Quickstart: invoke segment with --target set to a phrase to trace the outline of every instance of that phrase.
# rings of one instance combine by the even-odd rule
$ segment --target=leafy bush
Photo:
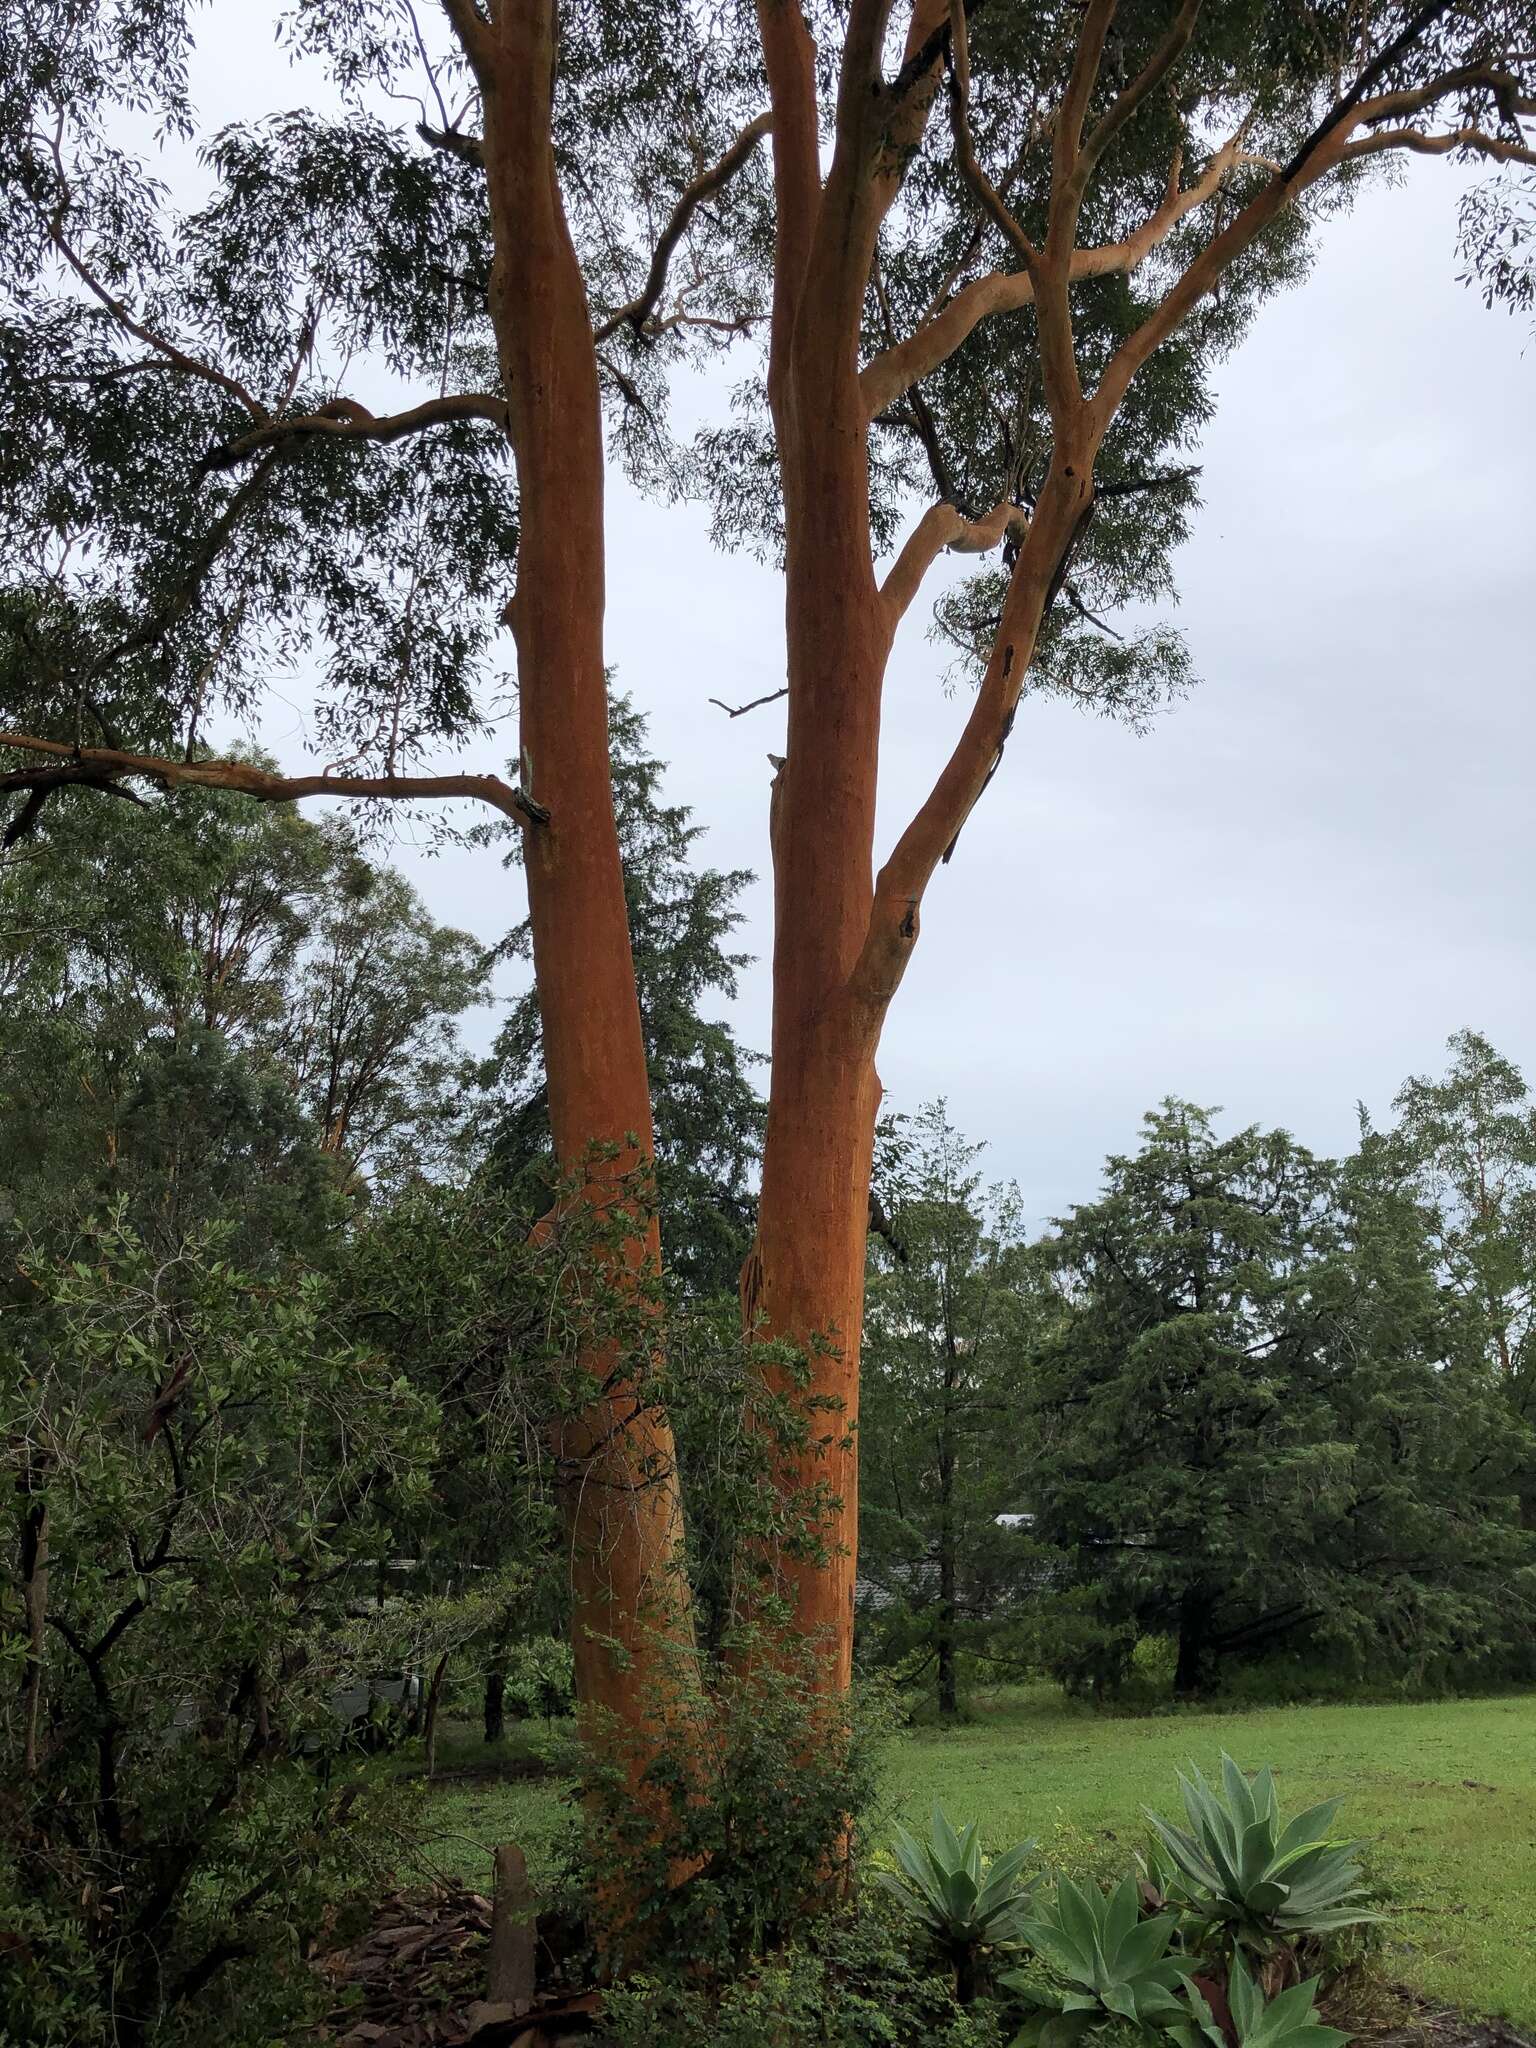
[[[565,1718],[574,1711],[574,1656],[569,1642],[545,1635],[511,1645],[506,1656],[504,1687],[505,1704],[513,1719],[524,1720]]]
[[[951,1984],[909,1940],[910,1921],[887,1895],[878,1891],[864,1893],[857,1904],[808,1924],[799,1938],[769,1961],[745,1969],[722,1986],[698,1984],[653,1972],[632,1977],[604,1997],[603,2033],[622,2048],[822,2048],[1005,2048],[1011,2032],[1001,2005],[989,2000],[967,2008],[958,2003]]]
[[[0,1441],[17,1501],[0,1600],[0,1919],[18,1932],[1,1969],[5,2039],[78,2044],[237,2043],[280,2037],[314,1992],[301,1950],[329,1904],[353,1885],[369,1885],[396,1852],[404,1791],[373,1775],[331,1707],[335,1692],[388,1662],[394,1623],[363,1600],[388,1545],[385,1500],[410,1497],[429,1459],[434,1412],[365,1353],[329,1341],[317,1281],[278,1272],[259,1282],[229,1266],[211,1237],[162,1258],[118,1222],[82,1237],[70,1262],[24,1256],[16,1294],[0,1313]],[[31,1902],[19,1924],[6,1909],[17,1898]]]
[[[1036,2048],[1065,2048],[1096,2027],[1120,2020],[1148,2033],[1182,2019],[1188,2010],[1177,1999],[1188,1964],[1169,1955],[1178,1917],[1170,1914],[1141,1919],[1137,1880],[1127,1875],[1110,1895],[1059,1878],[1052,1899],[1036,1914],[1019,1922],[1020,1938],[1065,1985],[1062,1989],[1028,1972],[1014,1971],[1001,1978],[1001,1985],[1037,2011],[1017,2039]]]
[[[1001,1854],[984,1870],[977,1821],[970,1821],[958,1835],[939,1805],[934,1808],[928,1843],[920,1844],[904,1827],[895,1827],[894,1855],[900,1872],[875,1871],[875,1880],[926,1926],[955,1968],[958,1997],[968,2004],[974,1995],[978,1951],[1017,1943],[1024,1908],[1040,1876],[1021,1883],[1021,1872],[1038,1847],[1033,1838]]]
[[[1328,1831],[1343,1801],[1334,1798],[1311,1807],[1282,1827],[1272,1772],[1265,1766],[1250,1783],[1239,1766],[1223,1753],[1224,1800],[1192,1764],[1190,1777],[1179,1776],[1190,1827],[1188,1832],[1146,1811],[1166,1856],[1149,1859],[1149,1875],[1168,1900],[1193,1919],[1207,1922],[1222,1940],[1266,1958],[1304,1938],[1325,1936],[1376,1918],[1361,1902],[1365,1882],[1357,1854],[1363,1843],[1336,1839]]]
[[[846,1888],[853,1847],[852,1820],[872,1798],[874,1744],[887,1719],[881,1695],[867,1689],[848,1700],[822,1692],[815,1648],[793,1649],[781,1640],[724,1666],[709,1689],[696,1689],[647,1763],[636,1761],[652,1744],[619,1726],[588,1725],[584,1759],[581,1836],[569,1859],[605,1959],[609,1964],[671,1956],[687,1958],[691,1972],[726,1977],[783,1942],[805,1921],[809,1901]]]

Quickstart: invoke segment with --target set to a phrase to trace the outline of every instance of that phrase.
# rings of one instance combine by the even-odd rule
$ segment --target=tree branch
[[[228,790],[264,802],[286,802],[317,795],[416,801],[463,797],[485,802],[523,826],[548,823],[548,809],[495,775],[460,774],[437,776],[281,775],[242,762],[214,759],[187,763],[111,749],[80,748],[23,734],[0,732],[0,746],[57,758],[110,777],[138,776],[170,791],[185,786]],[[0,777],[0,789],[31,789],[55,770],[17,771]]]
[[[1034,280],[1028,271],[992,272],[972,281],[904,340],[877,353],[860,373],[861,392],[871,419],[884,411],[910,387],[948,358],[983,319],[1027,305],[1034,296]],[[1139,229],[1119,242],[1073,251],[1070,268],[1071,281],[1136,270],[1188,214],[1209,202],[1234,166],[1262,161],[1242,151],[1240,137],[1234,137],[1214,154],[1194,184],[1180,192],[1175,171],[1167,198]]]
[[[476,134],[462,131],[452,127],[434,128],[424,120],[417,124],[417,135],[431,147],[480,168],[484,168],[485,158],[483,138]]]
[[[64,199],[48,223],[49,238],[77,277],[123,331],[155,351],[171,367],[202,379],[231,396],[259,423],[270,417],[266,410],[239,380],[186,351],[134,318],[123,301],[111,293],[97,278],[63,232]]]
[[[982,519],[970,521],[952,504],[944,501],[929,507],[904,545],[880,589],[892,633],[917,594],[923,580],[938,554],[945,549],[968,553],[983,553],[1000,544],[1010,530],[1023,531],[1028,522],[1024,510],[1004,500]]]
[[[951,51],[950,116],[957,161],[965,178],[976,192],[987,213],[1022,258],[1031,277],[1037,262],[1037,251],[976,158],[969,120],[969,98],[970,80],[965,0],[949,0],[950,47]]]
[[[1454,5],[1456,0],[1426,0],[1394,39],[1361,72],[1350,90],[1338,99],[1281,172],[1282,181],[1289,184],[1298,177],[1302,169],[1339,125],[1347,121],[1367,95],[1397,59],[1411,49],[1419,37]]]
[[[708,701],[725,711],[730,718],[734,719],[763,706],[781,699],[789,694],[787,685],[734,708],[718,698],[711,697]]]
[[[1069,79],[1053,125],[1053,152],[1050,217],[1047,241],[1057,239],[1060,226],[1075,229],[1076,211],[1073,196],[1074,178],[1082,148],[1082,132],[1087,110],[1099,73],[1107,34],[1117,9],[1117,0],[1088,0]]]
[[[775,198],[772,314],[768,382],[770,405],[780,426],[791,340],[821,200],[818,112],[814,44],[796,0],[757,0],[757,12],[771,107]]]
[[[1095,126],[1079,151],[1072,181],[1079,203],[1104,150],[1135,113],[1138,107],[1177,62],[1191,40],[1203,0],[1185,0],[1164,39],[1139,75],[1119,94],[1102,120]]]
[[[273,450],[244,478],[206,535],[179,583],[169,593],[163,603],[138,625],[109,646],[92,662],[86,678],[86,687],[104,678],[110,669],[127,656],[152,649],[179,620],[184,617],[242,517],[250,509],[280,457]]]
[[[142,806],[144,800],[120,784],[110,772],[80,763],[71,763],[57,769],[0,774],[0,793],[26,789],[29,793],[26,801],[0,834],[0,851],[7,851],[31,832],[50,796],[61,787],[74,786],[93,788]]]
[[[848,985],[853,1002],[877,1021],[902,977],[917,935],[919,905],[932,874],[947,854],[1000,761],[1042,624],[1067,573],[1072,551],[1092,508],[1091,459],[1085,469],[1066,461],[1058,448],[1038,498],[1015,563],[997,632],[980,688],[960,736],[927,796],[879,872],[866,935]]]
[[[308,414],[270,421],[211,449],[204,460],[207,470],[228,469],[258,452],[290,441],[315,436],[386,444],[439,424],[468,419],[485,419],[506,429],[507,413],[506,401],[495,393],[461,393],[435,398],[396,414],[375,415],[357,401],[338,397]]]
[[[1097,429],[1103,431],[1138,370],[1185,319],[1226,270],[1298,195],[1350,157],[1396,149],[1440,155],[1460,145],[1521,162],[1536,162],[1536,151],[1522,141],[1505,140],[1468,127],[1441,136],[1403,127],[1349,141],[1354,129],[1387,119],[1402,110],[1425,111],[1450,94],[1479,86],[1503,105],[1509,118],[1533,104],[1519,98],[1509,75],[1480,67],[1458,67],[1418,86],[1372,100],[1363,96],[1362,81],[1375,81],[1408,46],[1446,7],[1437,0],[1418,12],[1408,26],[1369,66],[1318,127],[1309,141],[1192,261],[1143,324],[1123,342],[1108,364],[1091,407]]]
[[[692,180],[684,189],[656,245],[644,285],[636,297],[610,315],[595,331],[594,342],[601,344],[627,323],[638,334],[660,304],[672,255],[700,205],[727,184],[746,163],[760,139],[771,131],[774,116],[766,110],[745,126],[730,147],[715,164]]]
[[[1443,155],[1458,149],[1465,149],[1501,162],[1515,162],[1525,165],[1536,165],[1536,146],[1491,135],[1470,126],[1435,134],[1428,134],[1411,128],[1379,130],[1346,146],[1341,153],[1344,160],[1353,160],[1391,149],[1398,149],[1425,155]]]
[[[473,0],[441,0],[442,7],[477,77],[492,55],[492,27]]]

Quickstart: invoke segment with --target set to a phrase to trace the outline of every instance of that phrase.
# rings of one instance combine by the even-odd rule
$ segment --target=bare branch
[[[286,802],[317,795],[414,801],[464,797],[485,802],[523,826],[548,822],[548,809],[495,775],[458,774],[438,776],[367,776],[323,773],[305,776],[286,776],[237,761],[212,759],[188,763],[112,749],[80,748],[23,734],[0,731],[0,746],[62,760],[106,777],[137,776],[168,790],[196,787],[228,790],[264,802]],[[0,790],[36,789],[55,770],[17,770],[0,777]]]
[[[966,180],[976,192],[989,215],[1022,258],[1031,275],[1038,258],[1036,249],[977,160],[969,122],[969,62],[965,0],[949,0],[950,43],[951,49],[950,113],[957,160]]]
[[[204,465],[211,470],[230,468],[252,455],[285,442],[312,437],[389,443],[433,426],[465,419],[484,419],[506,429],[507,403],[497,393],[461,393],[435,398],[396,414],[376,415],[353,399],[337,398],[307,414],[270,421],[209,450]]]
[[[728,717],[735,719],[751,711],[784,698],[788,695],[788,685],[736,707],[732,707],[719,698],[711,697],[708,701],[727,713]]]
[[[1342,153],[1344,159],[1351,160],[1393,149],[1426,155],[1443,155],[1462,149],[1500,161],[1536,166],[1536,146],[1492,135],[1472,127],[1464,127],[1432,135],[1413,129],[1381,130],[1346,146]]]
[[[655,247],[646,280],[636,297],[615,312],[597,328],[594,339],[599,345],[627,324],[639,333],[656,310],[665,289],[668,269],[674,252],[700,205],[728,183],[748,160],[757,143],[773,126],[772,112],[763,112],[745,126],[721,159],[686,185]]]
[[[404,10],[409,21],[416,48],[427,77],[445,130],[450,126],[450,116],[439,84],[437,67],[431,62],[413,0],[403,0]]]

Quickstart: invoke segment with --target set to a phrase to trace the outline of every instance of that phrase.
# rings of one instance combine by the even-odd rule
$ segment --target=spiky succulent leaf
[[[1282,1827],[1272,1772],[1266,1767],[1250,1781],[1230,1756],[1222,1755],[1222,1794],[1218,1794],[1195,1765],[1178,1778],[1190,1827],[1187,1831],[1148,1811],[1148,1819],[1178,1878],[1172,1896],[1188,1913],[1230,1927],[1236,1940],[1262,1952],[1302,1934],[1328,1932],[1377,1917],[1356,1904],[1363,1887],[1358,1841],[1335,1841],[1328,1832],[1341,1802],[1321,1801]]]
[[[949,1944],[997,1945],[1017,1941],[1021,1911],[1037,1879],[1021,1882],[1021,1871],[1036,1847],[1033,1839],[1001,1854],[988,1869],[983,1863],[978,1822],[973,1821],[957,1832],[940,1807],[935,1807],[926,1844],[898,1824],[893,1830],[892,1851],[898,1870],[874,1872],[875,1880],[936,1935]]]

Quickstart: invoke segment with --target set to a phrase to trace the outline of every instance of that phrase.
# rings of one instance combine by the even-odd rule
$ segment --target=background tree
[[[861,1411],[863,1629],[879,1632],[885,1656],[898,1658],[904,1675],[933,1682],[941,1715],[958,1713],[963,1659],[996,1648],[1008,1604],[1022,1593],[1031,1573],[1031,1544],[1021,1529],[998,1521],[1026,1501],[1029,1452],[1018,1431],[1032,1348],[1038,1337],[1039,1292],[1028,1269],[1016,1189],[984,1190],[975,1166],[983,1148],[962,1139],[937,1101],[901,1127],[898,1170],[883,1175],[889,1232],[872,1240],[872,1267],[864,1333],[866,1383]]]
[[[1452,1358],[1490,1366],[1513,1413],[1522,1425],[1526,1444],[1520,1488],[1525,1525],[1536,1530],[1536,1106],[1520,1071],[1476,1031],[1462,1030],[1448,1040],[1452,1061],[1443,1079],[1409,1078],[1394,1100],[1398,1118],[1390,1137],[1397,1166],[1421,1204],[1431,1233],[1437,1274],[1448,1297],[1448,1342]]]
[[[4,39],[5,539],[25,578],[6,732],[25,760],[2,775],[29,824],[62,790],[203,782],[256,795],[477,796],[520,824],[556,1158],[606,1204],[653,1153],[647,1072],[611,788],[602,610],[605,390],[622,450],[653,483],[678,479],[658,418],[667,371],[724,333],[768,328],[759,386],[770,422],[717,438],[696,474],[719,479],[722,526],[783,534],[789,740],[772,807],[775,902],[773,1063],[756,1234],[742,1289],[747,1327],[814,1357],[802,1403],[844,1425],[806,1431],[785,1488],[842,1501],[832,1540],[785,1559],[802,1631],[826,1647],[826,1683],[847,1681],[856,1559],[858,1354],[880,1026],[916,941],[922,897],[999,763],[1026,688],[1055,686],[1102,706],[1144,705],[1180,673],[1165,638],[1123,655],[1090,637],[1101,593],[1157,588],[1188,497],[1176,453],[1206,411],[1209,370],[1267,291],[1296,277],[1320,199],[1393,151],[1533,161],[1530,0],[1268,6],[1254,0],[980,10],[921,0],[899,22],[883,0],[809,23],[789,0],[762,0],[753,23],[654,0],[614,20],[541,0],[443,0],[454,50],[437,64],[411,9],[316,0],[292,24],[296,46],[330,62],[344,108],[226,129],[208,150],[209,198],[180,217],[111,134],[120,107],[186,136],[185,14],[176,0],[90,11],[52,0]],[[690,1617],[674,1598],[683,1538],[670,1430],[592,1351],[590,1408],[565,1436],[578,1658],[585,1697],[616,1709],[688,1649]],[[882,682],[895,631],[943,547],[1003,552],[1003,573],[964,615],[981,680],[952,753],[877,873],[874,852]],[[319,732],[335,773],[291,778],[198,754],[212,709],[241,702],[266,666],[312,642],[327,653]],[[521,780],[408,772],[423,749],[466,730],[515,538]],[[874,567],[920,477],[929,503],[881,582]],[[370,353],[390,374],[382,412],[342,387]],[[643,1210],[623,1266],[643,1289],[660,1240]],[[438,118],[399,123],[420,84]],[[755,145],[772,129],[771,194]]]
[[[324,1150],[351,1172],[387,1180],[443,1168],[463,1149],[479,1119],[474,1065],[459,1041],[458,1022],[471,1007],[488,1002],[489,956],[469,934],[438,925],[403,878],[347,849],[337,861],[311,929],[302,971],[291,991],[278,1055],[321,1133]]]
[[[1530,1551],[1513,1530],[1508,1432],[1483,1379],[1442,1371],[1441,1330],[1420,1214],[1379,1186],[1374,1157],[1352,1169],[1341,1209],[1334,1170],[1280,1131],[1217,1137],[1208,1113],[1172,1100],[1148,1117],[1141,1151],[1109,1160],[1103,1199],[1077,1208],[1042,1250],[1058,1274],[1068,1314],[1037,1357],[1031,1406],[1054,1436],[1036,1477],[1037,1533],[1066,1549],[1104,1618],[1176,1640],[1175,1692],[1206,1689],[1221,1658],[1252,1657],[1282,1640],[1324,1642],[1422,1669],[1435,1655],[1485,1648],[1531,1600]]]
[[[741,1049],[727,1021],[700,1006],[733,1000],[749,955],[727,949],[743,918],[736,902],[753,875],[693,866],[693,850],[705,831],[686,806],[665,804],[661,796],[663,765],[646,751],[646,721],[626,696],[610,701],[614,802],[624,866],[624,885],[655,1125],[656,1196],[668,1268],[694,1294],[732,1293],[751,1235],[763,1109],[751,1076],[761,1057]],[[525,1180],[534,1214],[547,1207],[554,1178],[537,990],[530,988],[510,1005],[486,1079],[502,1098],[493,1141],[496,1169],[515,1183]],[[511,933],[502,950],[512,958],[531,958],[532,931],[526,918]]]
[[[241,1257],[255,1259],[271,1244],[316,1256],[345,1215],[359,1169],[396,1173],[438,1166],[465,1113],[458,1098],[470,1075],[457,1041],[458,1017],[483,995],[489,964],[469,937],[434,924],[401,878],[370,863],[344,821],[312,825],[287,806],[258,810],[229,798],[194,790],[168,798],[161,830],[146,839],[120,806],[56,807],[0,863],[0,1075],[0,1189],[32,1234],[73,1227],[120,1199],[147,1240],[172,1246],[199,1223],[234,1218]]]
[[[546,1639],[568,1619],[550,1430],[570,1392],[565,1274],[587,1263],[570,1230],[531,1240],[524,1207],[506,1189],[484,1175],[453,1183],[416,1182],[370,1210],[353,1235],[337,1275],[341,1327],[377,1349],[441,1419],[430,1479],[400,1516],[398,1540],[413,1563],[412,1592],[467,1603],[471,1625],[459,1639],[457,1662],[481,1679],[486,1740],[503,1738],[507,1663],[519,1645]]]

